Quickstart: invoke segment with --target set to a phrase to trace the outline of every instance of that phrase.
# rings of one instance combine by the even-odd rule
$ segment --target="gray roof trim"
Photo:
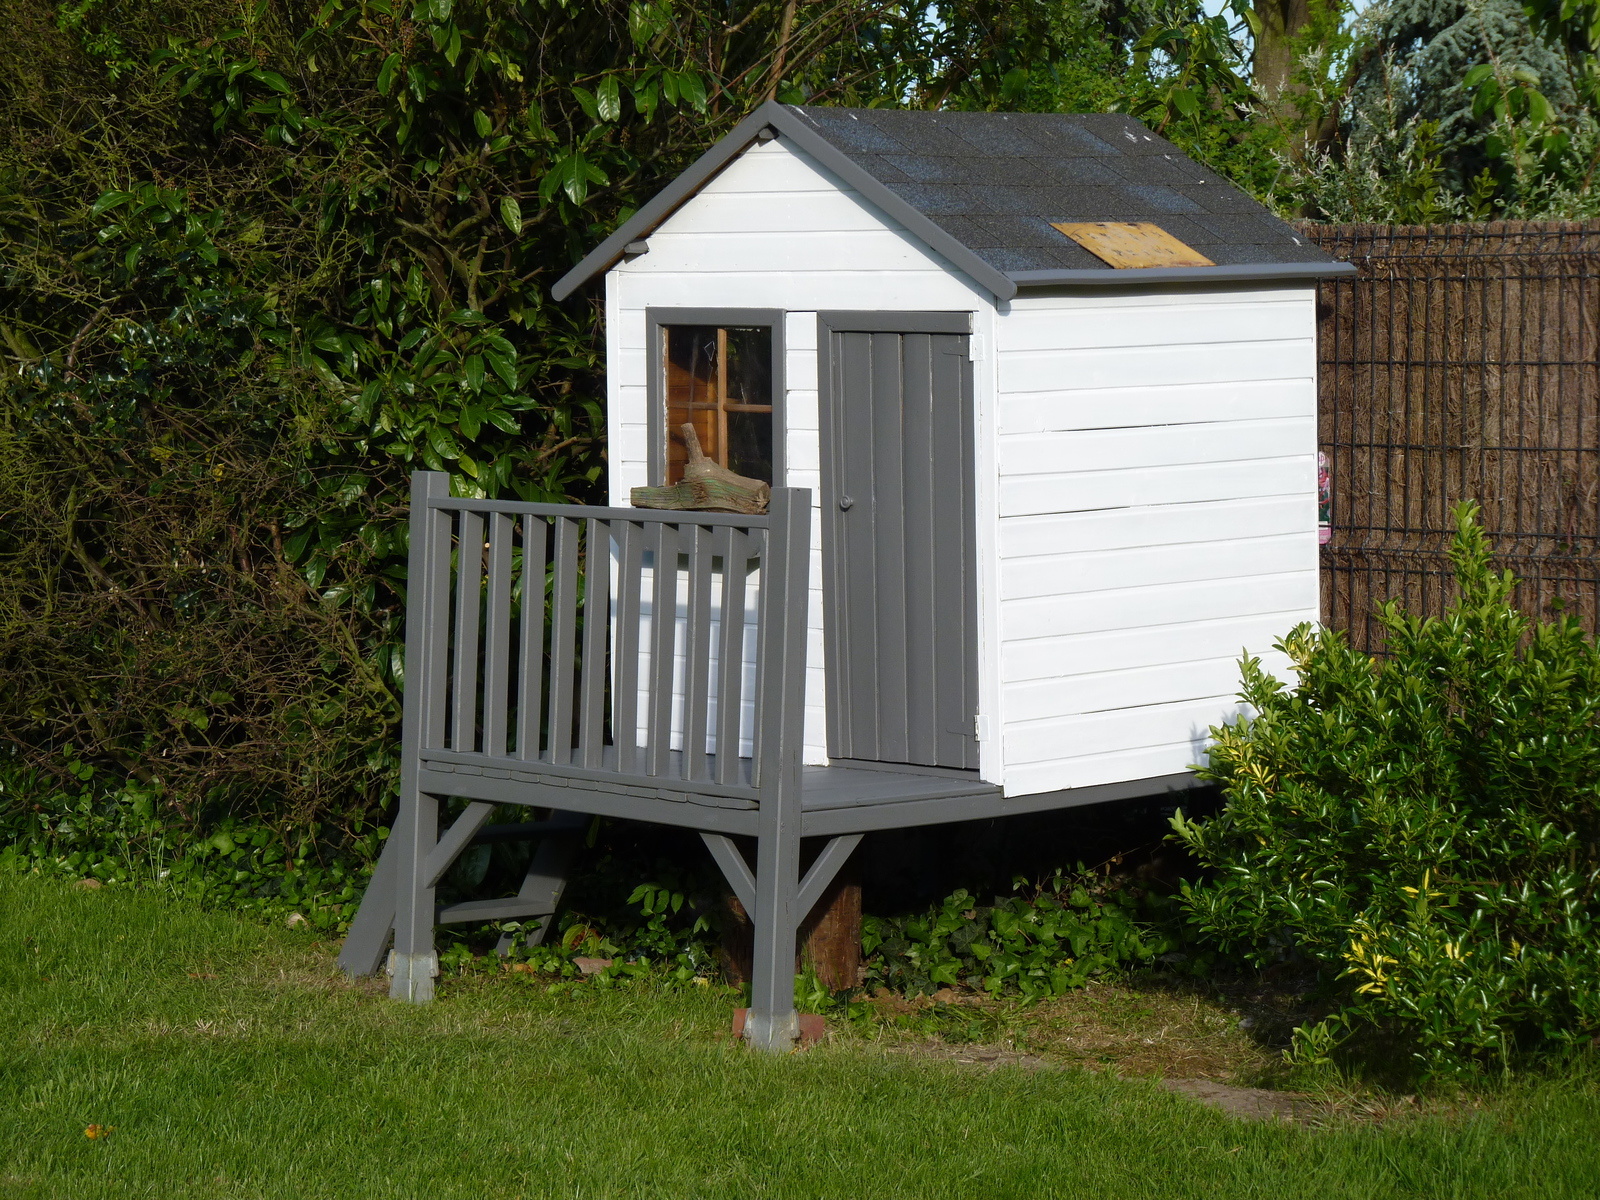
[[[1277,281],[1309,280],[1357,274],[1356,266],[1347,262],[1320,263],[1274,263],[1152,268],[1040,270],[1011,272],[1007,275],[1019,289],[1059,286],[1120,286],[1154,284],[1183,284],[1212,282]]]
[[[1018,287],[1006,274],[989,263],[870,174],[848,155],[830,142],[795,109],[784,106],[775,106],[783,115],[785,120],[771,122],[783,133],[791,136],[800,147],[847,182],[879,209],[903,225],[905,229],[1001,300],[1008,300],[1015,296]]]
[[[628,243],[647,236],[749,145],[763,127],[770,126],[837,175],[869,201],[1002,301],[1014,297],[1018,285],[873,177],[813,127],[794,109],[770,100],[756,109],[552,286],[552,297],[560,302],[595,277],[610,269],[622,256]]]
[[[743,120],[633,215],[610,236],[559,279],[551,289],[554,300],[563,301],[581,286],[607,270],[622,257],[628,243],[644,237],[694,194],[755,139],[761,128],[772,122],[772,109],[782,109],[778,104],[767,102]]]

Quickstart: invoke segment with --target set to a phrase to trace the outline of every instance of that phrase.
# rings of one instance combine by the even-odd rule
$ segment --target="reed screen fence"
[[[1448,552],[1454,504],[1476,499],[1502,564],[1524,579],[1518,603],[1538,615],[1573,614],[1593,633],[1600,616],[1600,222],[1496,222],[1439,226],[1300,225],[1326,252],[1357,265],[1360,274],[1321,283],[1318,303],[1320,440],[1332,473],[1332,533],[1322,551],[1323,619],[1366,651],[1381,651],[1381,632],[1371,613],[1386,598],[1402,599],[1416,613],[1440,614],[1452,595]]]

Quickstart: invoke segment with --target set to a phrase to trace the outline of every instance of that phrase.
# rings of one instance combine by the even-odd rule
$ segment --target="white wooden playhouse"
[[[692,417],[726,466],[810,491],[816,499],[804,761],[872,761],[969,771],[1040,808],[1054,791],[1133,783],[1153,792],[1182,782],[1205,753],[1206,729],[1235,715],[1239,655],[1258,654],[1277,667],[1270,644],[1297,622],[1318,619],[1315,280],[1354,269],[1331,260],[1256,202],[1130,117],[802,108],[768,104],[746,120],[555,286],[558,299],[604,275],[612,503],[625,506],[633,486],[670,482],[682,456],[677,424]],[[1114,267],[1119,260],[1205,264]]]
[[[1234,717],[1240,654],[1273,659],[1273,639],[1318,614],[1315,280],[1345,271],[1240,192],[1128,117],[792,108],[770,103],[752,114],[555,286],[560,299],[604,275],[612,506],[588,507],[455,497],[444,474],[419,472],[412,493],[401,810],[339,961],[356,975],[378,970],[392,930],[391,994],[417,1002],[432,997],[436,922],[548,919],[560,898],[574,820],[600,813],[697,830],[755,924],[749,1041],[772,1050],[793,1044],[796,931],[866,832],[1156,795],[1191,787],[1210,727]],[[749,515],[629,508],[632,488],[678,484],[686,459],[685,425],[718,464],[773,485],[770,513]],[[436,906],[434,884],[474,840],[544,836],[518,895]],[[484,828],[498,804],[556,811],[545,821]],[[467,802],[444,831],[441,802]]]

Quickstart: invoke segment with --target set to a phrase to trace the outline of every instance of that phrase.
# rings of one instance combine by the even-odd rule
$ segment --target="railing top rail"
[[[752,529],[770,528],[770,516],[713,512],[537,503],[445,496],[427,499],[427,507],[438,510],[548,517],[561,517],[673,524],[693,524],[711,526],[733,526]]]

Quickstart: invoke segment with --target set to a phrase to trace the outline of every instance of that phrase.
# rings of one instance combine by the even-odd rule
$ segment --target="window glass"
[[[668,326],[663,328],[666,406],[666,484],[680,483],[688,456],[680,426],[693,425],[705,457],[743,476],[773,483],[772,331],[765,327]]]

